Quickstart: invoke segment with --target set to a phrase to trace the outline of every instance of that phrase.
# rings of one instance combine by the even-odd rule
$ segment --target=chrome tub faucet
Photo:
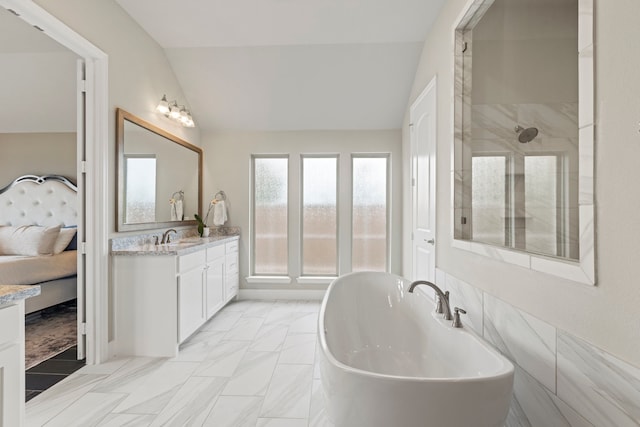
[[[425,285],[431,287],[436,293],[438,298],[436,312],[443,313],[444,320],[452,320],[453,318],[450,307],[449,300],[449,292],[444,292],[436,285],[427,281],[419,280],[411,283],[411,284],[408,290],[409,293],[413,293],[415,288],[420,285]]]

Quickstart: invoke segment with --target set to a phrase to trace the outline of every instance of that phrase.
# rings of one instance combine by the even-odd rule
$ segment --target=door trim
[[[108,211],[108,124],[108,55],[38,5],[31,1],[19,0],[0,0],[0,6],[12,10],[28,23],[37,27],[50,37],[80,56],[85,62],[86,77],[85,127],[81,128],[82,124],[78,122],[78,132],[85,131],[85,145],[86,167],[83,167],[78,158],[78,177],[85,173],[85,227],[86,259],[85,268],[87,285],[85,303],[87,329],[86,344],[86,364],[98,364],[108,359]]]

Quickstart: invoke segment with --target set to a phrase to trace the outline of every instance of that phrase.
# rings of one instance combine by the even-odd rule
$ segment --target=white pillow
[[[48,255],[52,254],[54,244],[60,232],[60,225],[53,227],[29,226],[0,226],[0,255],[24,255],[29,256]]]
[[[75,235],[77,230],[76,228],[61,228],[58,236],[53,246],[53,254],[58,254],[63,252],[67,247]]]

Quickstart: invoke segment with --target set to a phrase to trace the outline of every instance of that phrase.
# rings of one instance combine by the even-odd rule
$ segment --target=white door
[[[86,103],[85,80],[85,65],[84,60],[78,58],[76,67],[77,83],[77,161],[78,165],[77,174],[77,207],[78,213],[77,230],[78,252],[77,275],[77,359],[81,360],[86,358],[86,342],[87,320],[85,308],[86,298],[86,290],[85,286],[86,280],[85,268],[86,262],[86,246],[81,242],[86,242],[86,231],[85,227],[86,211],[85,199],[86,185],[86,175],[82,166],[86,160],[86,154],[85,146],[86,142],[85,107]]]
[[[412,275],[412,280],[426,280],[434,282],[435,278],[435,263],[436,167],[436,81],[435,76],[411,107],[410,111],[412,187]]]

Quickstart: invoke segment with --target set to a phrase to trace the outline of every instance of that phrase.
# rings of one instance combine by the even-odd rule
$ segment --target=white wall
[[[49,175],[53,174],[65,176],[75,182],[77,174],[76,161],[76,133],[0,133],[0,157],[3,161],[0,170],[0,187],[3,187],[22,175],[32,174],[41,175]]]
[[[434,75],[438,76],[438,191],[437,264],[439,269],[456,277],[600,348],[636,366],[640,366],[640,330],[638,323],[640,308],[640,290],[636,266],[640,252],[640,222],[634,217],[640,210],[640,199],[634,187],[640,176],[637,160],[640,156],[640,135],[638,131],[640,104],[634,94],[640,93],[640,79],[636,78],[640,65],[640,46],[629,41],[637,35],[635,17],[640,16],[640,3],[634,0],[622,0],[613,5],[595,1],[595,50],[596,136],[595,160],[596,212],[596,254],[597,286],[592,287],[571,282],[548,275],[527,270],[451,247],[451,148],[453,136],[453,30],[468,0],[451,0],[446,2],[437,21],[425,42],[408,105],[412,103]],[[408,113],[403,128],[403,152],[408,154]],[[409,201],[405,175],[405,205]],[[405,249],[409,245],[405,233]],[[405,208],[405,225],[408,216]]]
[[[111,107],[111,113],[109,119],[109,176],[105,177],[109,185],[109,205],[113,207],[109,212],[109,228],[111,235],[115,235],[115,108],[120,107],[194,144],[199,146],[199,130],[185,128],[155,112],[155,107],[164,93],[170,100],[177,99],[179,103],[188,103],[162,48],[113,1],[97,0],[62,0],[53,2],[44,0],[35,0],[39,5],[109,55],[109,96]],[[197,112],[193,112],[194,118],[197,123]]]
[[[229,204],[229,221],[226,225],[241,227],[240,248],[240,269],[241,287],[246,288],[263,286],[252,284],[247,284],[244,278],[249,275],[249,264],[250,186],[251,154],[288,154],[290,159],[290,170],[296,170],[300,154],[319,153],[337,153],[343,158],[350,158],[351,153],[391,153],[392,187],[392,249],[391,271],[397,273],[401,271],[401,164],[401,137],[398,129],[384,131],[302,131],[280,132],[219,132],[203,134],[202,145],[205,152],[205,191],[204,195],[205,205],[217,191],[224,190]],[[291,285],[271,285],[272,288],[302,289],[294,280]],[[298,189],[292,185],[289,190],[295,200]],[[302,285],[303,289],[318,289],[324,286]],[[350,191],[349,187],[344,184],[339,186],[341,192]],[[292,266],[291,275],[297,277],[296,267]],[[289,218],[290,222],[297,219]]]
[[[0,67],[3,77],[0,81],[0,91],[5,106],[0,117],[0,131],[5,132],[72,132],[76,130],[76,67],[77,55],[68,51],[42,52],[6,53],[0,54]],[[9,32],[8,37],[14,37]]]

